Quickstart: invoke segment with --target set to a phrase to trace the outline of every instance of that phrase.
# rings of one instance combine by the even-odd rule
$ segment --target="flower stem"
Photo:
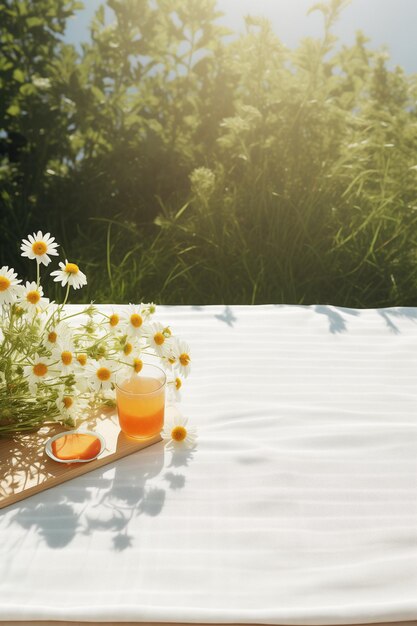
[[[68,282],[67,287],[65,297],[63,302],[61,306],[62,307],[64,307],[67,301],[69,295],[70,285]]]

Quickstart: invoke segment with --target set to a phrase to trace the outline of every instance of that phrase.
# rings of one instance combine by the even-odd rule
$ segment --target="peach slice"
[[[66,460],[71,461],[79,459],[80,460],[89,460],[98,456],[101,450],[101,442],[99,438],[94,436],[94,435],[82,433],[72,433],[70,434],[64,434],[53,441],[51,446],[54,456],[59,459],[64,461]]]

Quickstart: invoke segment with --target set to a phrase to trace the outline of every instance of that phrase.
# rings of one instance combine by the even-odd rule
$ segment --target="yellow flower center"
[[[133,350],[132,344],[128,343],[127,342],[123,348],[123,351],[126,356],[128,355],[132,352],[132,348]]]
[[[40,256],[46,253],[47,251],[47,244],[43,241],[35,241],[32,245],[32,250],[34,254]]]
[[[134,359],[133,364],[134,370],[137,374],[138,373],[142,370],[143,364],[142,360],[140,359]]]
[[[175,380],[175,385],[177,390],[181,389],[182,383],[181,379],[177,377]]]
[[[114,327],[117,326],[120,320],[119,316],[116,314],[112,314],[109,319],[109,322],[110,326]]]
[[[171,434],[171,436],[173,440],[179,442],[183,441],[186,437],[187,435],[187,431],[185,427],[183,426],[176,426],[172,429]]]
[[[63,351],[61,354],[61,359],[64,365],[70,365],[72,361],[73,357],[72,353],[69,351]]]
[[[45,376],[48,370],[48,368],[46,364],[40,362],[40,363],[35,364],[33,367],[33,372],[36,376],[41,377]]]
[[[130,322],[133,327],[138,328],[142,325],[143,321],[141,316],[138,314],[132,314],[130,317]]]
[[[73,399],[69,396],[64,396],[63,399],[63,403],[65,407],[65,408],[69,409],[73,404]]]
[[[33,291],[29,291],[26,296],[27,301],[32,304],[35,305],[38,303],[41,297],[38,291],[34,290]]]
[[[0,276],[0,291],[4,291],[8,289],[10,287],[11,283],[11,281],[5,276]]]
[[[188,366],[191,360],[189,355],[186,353],[181,353],[179,357],[180,364],[185,367]]]
[[[57,333],[55,331],[51,331],[48,335],[48,341],[51,343],[56,343],[57,339]]]
[[[81,364],[79,365],[85,366],[87,362],[87,355],[84,353],[82,353],[77,356],[77,361]]]
[[[163,344],[165,340],[165,338],[163,334],[161,332],[157,332],[154,336],[154,340],[155,344],[159,346]]]
[[[79,272],[79,268],[76,264],[72,263],[67,263],[65,267],[65,272],[71,274],[76,274]]]
[[[110,379],[111,375],[111,373],[109,369],[105,367],[102,367],[98,369],[96,373],[98,379],[102,381],[107,381]]]
[[[168,362],[172,365],[176,362],[176,358],[173,356],[169,357],[168,358]]]

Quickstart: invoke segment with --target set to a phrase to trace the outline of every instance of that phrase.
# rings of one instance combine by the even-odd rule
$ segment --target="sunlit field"
[[[100,8],[91,24],[91,40],[79,49],[63,40],[67,20],[80,9],[75,0],[4,1],[0,7],[0,87],[0,200],[1,204],[0,265],[13,266],[19,273],[28,274],[16,241],[39,229],[53,233],[90,279],[87,286],[72,301],[125,302],[152,301],[165,304],[254,303],[329,303],[357,308],[417,304],[417,78],[391,66],[386,54],[372,49],[364,34],[358,33],[354,46],[340,46],[333,34],[335,23],[343,14],[344,0],[332,0],[313,9],[322,15],[322,37],[303,39],[294,51],[284,47],[265,18],[247,18],[244,32],[232,33],[221,26],[215,0],[107,0],[113,14],[110,23]]]

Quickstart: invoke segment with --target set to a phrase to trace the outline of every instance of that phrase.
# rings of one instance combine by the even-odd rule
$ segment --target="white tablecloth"
[[[185,387],[182,408],[199,431],[197,450],[173,455],[160,444],[0,511],[0,620],[158,621],[293,624],[339,624],[417,619],[417,309],[356,310],[325,306],[159,307],[157,316],[190,342],[194,367]]]

